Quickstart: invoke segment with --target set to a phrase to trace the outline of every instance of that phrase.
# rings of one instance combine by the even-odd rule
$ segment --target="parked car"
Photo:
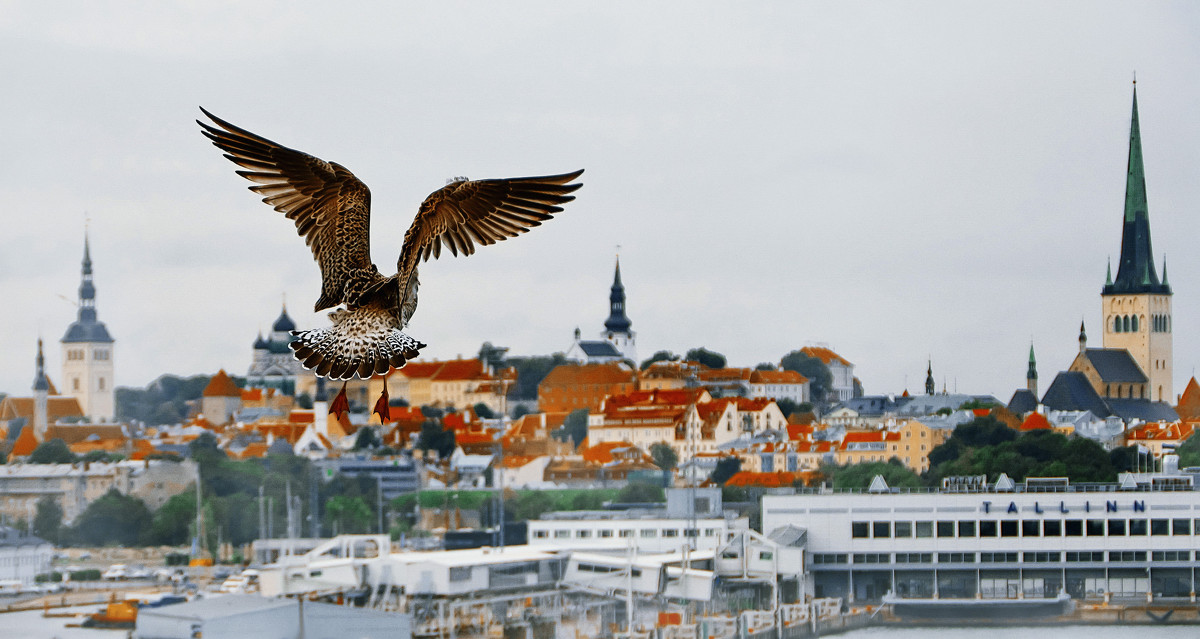
[[[101,576],[103,580],[108,581],[122,580],[127,578],[128,574],[128,569],[126,565],[122,564],[112,564]]]

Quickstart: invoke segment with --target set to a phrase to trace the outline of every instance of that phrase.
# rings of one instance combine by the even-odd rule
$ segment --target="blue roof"
[[[1086,349],[1084,355],[1095,369],[1104,383],[1146,383],[1148,378],[1126,349]]]
[[[1100,418],[1108,417],[1112,412],[1104,401],[1096,391],[1083,373],[1067,371],[1058,373],[1042,398],[1042,403],[1050,409],[1068,411],[1087,410]]]
[[[61,341],[63,343],[111,343],[115,341],[109,334],[104,324],[94,319],[80,319],[70,325]]]
[[[1029,389],[1018,389],[1014,394],[1007,405],[1007,409],[1011,412],[1018,415],[1024,415],[1037,409],[1038,399]]]
[[[582,341],[578,344],[583,351],[589,358],[596,357],[622,357],[622,355],[611,342],[604,341]]]
[[[1138,419],[1148,422],[1173,422],[1179,420],[1179,416],[1173,408],[1164,402],[1156,402],[1145,399],[1124,399],[1110,398],[1106,401],[1113,413],[1127,422],[1133,419]]]

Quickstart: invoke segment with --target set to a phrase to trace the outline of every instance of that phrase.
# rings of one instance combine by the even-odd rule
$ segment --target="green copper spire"
[[[1105,286],[1108,287],[1113,284],[1112,278],[1111,267],[1111,258],[1110,258],[1107,265],[1106,274],[1106,281]]]
[[[1170,288],[1159,281],[1152,260],[1152,251],[1145,180],[1136,91],[1135,85],[1132,109],[1122,241],[1118,270],[1115,280],[1105,283],[1103,294],[1155,293],[1170,294]]]
[[[1027,375],[1027,379],[1036,380],[1037,378],[1036,363],[1033,345],[1031,341]]]

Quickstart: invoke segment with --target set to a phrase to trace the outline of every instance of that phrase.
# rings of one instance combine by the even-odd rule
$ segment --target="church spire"
[[[927,372],[927,376],[925,382],[925,386],[926,394],[931,396],[936,393],[936,385],[932,374],[931,357],[928,361]]]
[[[1103,294],[1171,293],[1169,286],[1160,282],[1153,263],[1147,199],[1136,91],[1136,84],[1134,88],[1131,122],[1121,251],[1117,275],[1113,283],[1104,285]]]
[[[109,334],[104,324],[98,320],[95,304],[96,290],[93,281],[93,266],[90,254],[90,240],[88,234],[85,230],[85,242],[81,267],[81,281],[78,291],[78,303],[77,320],[71,324],[61,341],[65,343],[87,342],[92,343],[110,343],[114,341]]]
[[[35,378],[31,389],[37,392],[48,392],[50,386],[45,371],[45,366],[43,350],[43,341],[39,337],[37,350],[36,361]]]
[[[632,323],[625,313],[625,291],[621,279],[619,261],[619,256],[616,262],[614,280],[610,294],[610,315],[604,324],[607,332],[612,333],[630,333]]]
[[[1029,354],[1029,357],[1027,373],[1027,389],[1036,397],[1037,395],[1037,382],[1038,376],[1036,368],[1036,362],[1033,343],[1031,342]]]

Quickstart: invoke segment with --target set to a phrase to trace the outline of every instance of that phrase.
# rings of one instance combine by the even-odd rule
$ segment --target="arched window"
[[[1130,328],[1130,320],[1129,316],[1123,316],[1122,321],[1122,332],[1129,332]]]
[[[1139,332],[1139,316],[1135,315],[1132,318],[1132,332]],[[1144,316],[1141,319],[1141,324],[1144,324]]]

